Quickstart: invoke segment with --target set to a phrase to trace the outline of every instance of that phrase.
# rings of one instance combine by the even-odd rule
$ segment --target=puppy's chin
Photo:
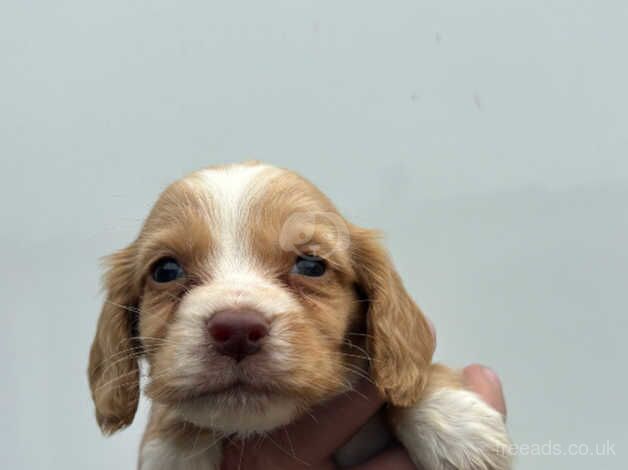
[[[253,434],[266,432],[289,423],[301,414],[302,410],[296,399],[285,396],[261,393],[235,391],[229,391],[198,397],[181,402],[173,409],[181,418],[197,426],[228,434],[237,434],[244,437]]]

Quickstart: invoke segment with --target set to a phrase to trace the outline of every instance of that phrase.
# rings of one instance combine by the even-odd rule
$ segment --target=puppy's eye
[[[158,283],[165,283],[173,281],[183,276],[185,272],[176,259],[168,257],[159,260],[153,265],[152,272],[152,279]]]
[[[320,258],[313,256],[299,256],[296,261],[293,267],[291,272],[302,275],[312,277],[320,277],[325,273],[326,269],[326,264],[324,260]]]

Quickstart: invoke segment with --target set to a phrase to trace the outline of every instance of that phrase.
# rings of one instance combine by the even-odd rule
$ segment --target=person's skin
[[[353,391],[341,396],[314,410],[294,423],[273,432],[264,438],[254,438],[250,440],[231,440],[225,446],[221,470],[329,470],[337,468],[332,457],[335,451],[348,441],[384,403],[375,386],[364,379]],[[463,370],[465,385],[479,395],[490,405],[506,417],[506,407],[501,384],[497,375],[488,368],[478,365],[470,365]],[[416,470],[405,449],[398,446],[386,450],[365,463],[352,468],[352,470]]]

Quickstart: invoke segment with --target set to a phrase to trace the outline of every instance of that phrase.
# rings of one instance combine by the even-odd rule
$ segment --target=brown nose
[[[208,328],[211,340],[216,351],[223,355],[232,357],[238,362],[247,356],[256,353],[261,347],[261,341],[268,333],[268,323],[260,312],[252,310],[237,310],[226,310],[218,312],[211,317],[208,322]]]

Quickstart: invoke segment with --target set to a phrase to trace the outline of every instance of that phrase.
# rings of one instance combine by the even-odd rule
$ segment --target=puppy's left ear
[[[359,288],[367,298],[368,349],[371,356],[371,375],[381,392],[392,405],[399,406],[411,406],[420,398],[428,378],[428,368],[432,360],[435,344],[427,319],[406,291],[387,253],[379,241],[379,234],[374,231],[355,227],[351,227],[351,254],[353,266],[357,275]]]
[[[98,423],[103,433],[110,434],[130,424],[133,420],[139,400],[139,383],[140,377],[138,359],[140,346],[135,343],[134,332],[138,319],[137,307],[139,297],[133,276],[134,249],[132,245],[106,258],[107,269],[104,279],[106,299],[101,311],[89,358],[88,375]]]

